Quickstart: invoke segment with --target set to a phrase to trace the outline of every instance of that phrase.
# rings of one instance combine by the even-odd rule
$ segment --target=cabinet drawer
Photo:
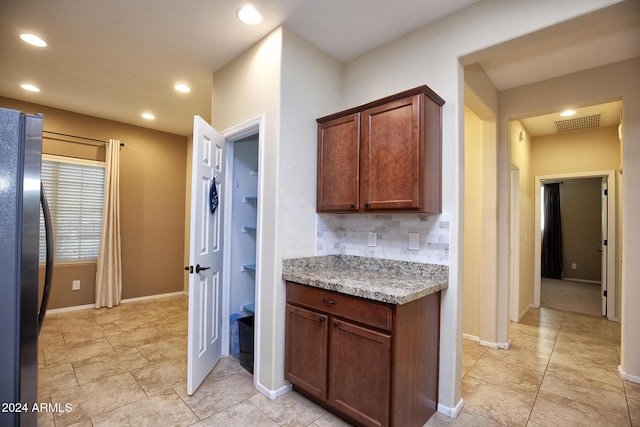
[[[287,282],[287,302],[306,307],[381,329],[391,331],[392,319],[392,307],[384,303],[373,301],[312,287],[291,282]]]

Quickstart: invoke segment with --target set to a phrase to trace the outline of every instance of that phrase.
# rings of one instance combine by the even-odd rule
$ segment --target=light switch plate
[[[419,233],[409,233],[409,244],[408,248],[411,250],[419,250]]]
[[[377,246],[377,233],[375,232],[371,232],[371,230],[368,234],[368,245],[369,247],[373,247]]]

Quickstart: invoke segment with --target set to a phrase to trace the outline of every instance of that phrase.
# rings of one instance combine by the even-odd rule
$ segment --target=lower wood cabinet
[[[436,410],[438,378],[439,312],[440,292],[403,305],[393,305],[364,299],[293,283],[287,282],[286,344],[285,367],[285,378],[292,382],[296,390],[357,425],[374,426],[422,426]]]

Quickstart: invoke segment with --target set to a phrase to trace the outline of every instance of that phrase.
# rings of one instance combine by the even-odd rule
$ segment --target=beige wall
[[[532,172],[534,176],[575,173],[589,171],[616,170],[620,164],[620,150],[617,129],[616,125],[584,131],[550,135],[533,138],[532,147]]]
[[[187,141],[185,137],[151,130],[121,123],[0,97],[0,106],[19,110],[29,113],[44,113],[44,130],[104,140],[111,138],[119,140],[125,144],[121,152],[121,207],[123,286],[122,295],[123,299],[183,291],[183,266],[186,145]],[[49,309],[96,303],[94,294],[95,282],[95,263],[55,266]],[[104,160],[104,149],[44,140],[43,147],[45,152]],[[72,280],[81,280],[81,291],[71,291]]]
[[[465,107],[465,154],[464,207],[464,304],[463,333],[474,338],[479,338],[481,292],[482,258],[482,229],[483,225],[482,200],[482,120],[468,108]]]
[[[513,243],[518,245],[517,251],[518,255],[518,289],[510,289],[510,292],[515,292],[518,296],[510,301],[511,321],[518,321],[532,303],[534,291],[534,232],[534,185],[531,167],[531,155],[532,145],[531,138],[519,120],[510,122],[511,158],[512,171],[516,167],[519,175],[518,192],[519,205],[518,207],[519,215],[517,219],[519,228],[518,239]],[[524,140],[520,141],[520,134],[524,130]]]

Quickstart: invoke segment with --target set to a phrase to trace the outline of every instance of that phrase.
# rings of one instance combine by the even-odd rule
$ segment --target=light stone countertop
[[[448,266],[431,264],[344,255],[331,255],[314,257],[283,259],[282,279],[289,281],[359,297],[394,304],[404,304],[447,288],[448,284]]]

